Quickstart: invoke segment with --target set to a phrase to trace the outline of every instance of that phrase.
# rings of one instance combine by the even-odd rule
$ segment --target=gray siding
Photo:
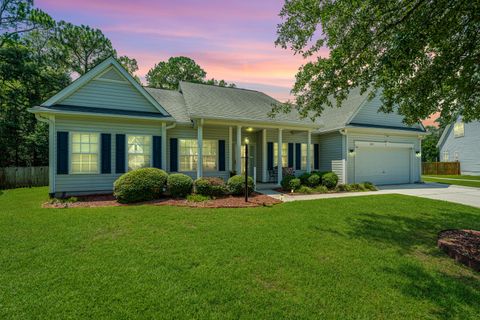
[[[380,126],[399,127],[405,128],[409,127],[403,123],[403,116],[396,113],[384,113],[378,111],[382,104],[380,97],[378,96],[370,101],[365,101],[351,121],[352,124],[356,123],[359,124],[376,125]],[[420,125],[415,125],[414,128],[420,128]]]
[[[348,134],[346,140],[347,146],[346,150],[355,149],[355,142],[358,141],[381,142],[404,143],[413,144],[414,148],[412,151],[411,159],[412,167],[412,182],[419,182],[421,179],[421,159],[415,157],[414,152],[420,150],[421,150],[420,140],[416,136],[397,135],[393,134],[385,135],[356,133],[354,134]],[[347,155],[347,160],[346,164],[347,168],[346,173],[347,179],[347,183],[355,183],[354,179],[355,177],[355,156]],[[364,182],[362,181],[356,181],[359,182]]]
[[[461,173],[467,175],[480,175],[480,122],[464,123],[464,137],[455,138],[454,136],[453,123],[450,127],[450,129],[443,143],[440,147],[440,160],[444,161],[443,153],[447,150],[449,157],[448,161],[456,161],[455,157],[455,153],[457,153],[460,163]]]
[[[344,158],[343,151],[343,136],[338,132],[331,133],[320,135],[320,171],[332,171],[332,160],[341,160]]]
[[[78,106],[104,108],[139,111],[154,112],[159,112],[138,90],[129,83],[115,82],[96,80],[92,80],[62,101],[58,104]]]

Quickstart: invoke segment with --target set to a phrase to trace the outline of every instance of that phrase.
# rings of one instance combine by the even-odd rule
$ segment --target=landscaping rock
[[[439,232],[437,244],[440,249],[441,249],[457,261],[478,271],[480,271],[480,231],[452,229]]]

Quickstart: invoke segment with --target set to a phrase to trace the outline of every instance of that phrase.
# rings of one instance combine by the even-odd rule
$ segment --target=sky
[[[195,60],[207,73],[208,78],[224,79],[228,82],[233,82],[238,86],[262,91],[282,101],[287,100],[298,69],[304,62],[302,57],[293,55],[292,51],[275,47],[276,27],[281,21],[279,14],[284,0],[172,0],[168,1],[138,0],[36,0],[35,5],[45,11],[57,20],[64,20],[78,25],[83,24],[100,29],[111,41],[118,54],[135,58],[139,66],[138,76],[144,81],[144,76],[155,64],[172,56],[187,56]],[[327,56],[328,52],[326,48],[321,54]]]

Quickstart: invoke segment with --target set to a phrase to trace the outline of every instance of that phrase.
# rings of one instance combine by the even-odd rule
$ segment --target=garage
[[[355,144],[355,182],[360,183],[360,182],[369,181],[377,185],[394,184],[411,183],[412,150],[413,146],[409,144],[381,142],[357,142]]]

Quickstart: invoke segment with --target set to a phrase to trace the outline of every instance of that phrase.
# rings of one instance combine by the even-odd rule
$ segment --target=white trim
[[[166,171],[167,169],[167,130],[166,123],[164,122],[162,123],[161,134],[161,140],[162,144],[161,153],[161,168]]]
[[[120,74],[125,77],[128,82],[135,88],[160,112],[165,115],[170,115],[147,91],[124,69],[118,61],[112,57],[110,57],[105,60],[80,77],[68,86],[43,103],[42,106],[51,106],[57,103],[66,98],[85,85],[93,79],[110,66],[115,67]]]
[[[246,120],[240,120],[224,117],[209,117],[207,118],[200,115],[191,115],[191,119],[197,119],[202,118],[205,120],[205,124],[217,125],[230,126],[228,125],[237,126],[243,126],[248,127],[253,125],[253,127],[261,127],[265,128],[276,129],[280,126],[286,130],[290,130],[301,131],[307,129],[318,130],[322,125],[316,123],[308,124],[299,124],[288,122],[280,121],[276,121],[274,118],[270,121],[263,121],[244,119]]]
[[[237,127],[236,146],[236,167],[236,173],[237,175],[241,174],[241,150],[242,140],[242,136],[241,132],[242,126],[238,125]]]
[[[203,121],[200,121],[197,126],[197,179],[202,177],[203,173]],[[217,166],[218,164],[218,149],[217,151]]]
[[[96,80],[115,83],[129,83],[126,79],[124,80],[116,80],[112,79],[102,78],[102,76],[111,70],[113,70],[121,77],[123,76],[115,69],[111,66],[100,73],[93,79]]]
[[[307,134],[307,149],[306,168],[306,172],[309,173],[311,172],[312,165],[311,158],[312,153],[311,152],[311,146],[312,148],[311,139],[311,131],[308,131]]]
[[[355,141],[355,147],[377,147],[398,148],[414,148],[414,144],[406,143],[385,142],[365,141]]]
[[[233,150],[232,146],[233,142],[232,140],[233,134],[233,129],[230,125],[229,129],[228,138],[228,155],[229,153],[228,162],[228,170],[231,171],[232,171],[233,167],[233,153],[232,155]]]
[[[277,184],[280,185],[283,178],[283,158],[282,160],[283,152],[283,146],[282,148],[283,142],[282,143],[283,134],[283,130],[284,129],[280,128],[278,130],[278,145],[277,172],[278,177],[277,178]]]
[[[268,157],[267,152],[267,129],[263,129],[262,132],[262,181],[264,182],[268,182],[268,173],[267,169],[268,165],[267,158]]]

